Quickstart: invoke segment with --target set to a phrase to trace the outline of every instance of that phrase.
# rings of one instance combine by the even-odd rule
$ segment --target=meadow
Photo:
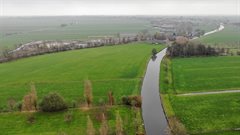
[[[233,89],[239,89],[240,87],[240,77],[239,79],[240,73],[240,57],[238,56],[229,56],[223,57],[219,56],[221,57],[206,57],[184,58],[185,59],[180,58],[172,59],[172,66],[173,82],[173,86],[176,93],[184,93],[204,91],[226,90]]]
[[[98,104],[100,100],[106,100],[108,91],[113,91],[116,101],[120,100],[121,96],[139,94],[140,92],[140,85],[147,62],[151,54],[153,48],[161,49],[165,46],[159,45],[159,46],[142,43],[133,43],[133,44],[114,46],[77,50],[60,53],[50,54],[28,58],[22,59],[15,61],[0,64],[0,104],[1,108],[6,108],[7,102],[9,98],[12,98],[19,102],[30,89],[29,83],[34,82],[37,90],[38,97],[41,98],[50,91],[54,91],[58,92],[65,97],[68,102],[83,100],[83,86],[84,80],[88,79],[92,81],[94,100],[94,104]]]
[[[238,93],[235,93],[231,94],[219,94],[213,95],[191,96],[181,96],[183,97],[177,96],[173,96],[170,100],[173,109],[175,113],[175,114],[185,126],[189,132],[193,134],[196,133],[212,132],[225,131],[231,130],[239,128],[240,124],[240,114],[239,116],[240,108],[240,100],[239,98],[240,94]]]
[[[8,113],[4,113],[0,114],[0,122],[2,123],[0,127],[1,133],[5,135],[9,134],[26,135],[34,135],[38,134],[45,135],[59,135],[63,134],[74,135],[86,135],[87,121],[87,116],[89,115],[94,123],[94,127],[97,134],[101,123],[101,120],[98,119],[98,116],[102,113],[100,110],[96,109],[83,110],[79,109],[70,110],[66,111],[49,113],[37,112],[32,114],[35,118],[34,123],[29,123],[27,120],[29,113],[16,112]],[[118,111],[124,123],[129,123],[123,125],[124,131],[128,134],[134,134],[136,131],[135,126],[136,124],[134,120],[136,112],[132,109],[122,106],[118,106],[116,107],[112,107],[107,109],[105,113],[108,123],[109,129],[109,133],[114,134],[115,130],[116,111]],[[64,121],[64,116],[69,113],[72,114],[72,121],[68,122]]]
[[[230,24],[226,24],[224,30],[221,31],[201,38],[200,38],[196,40],[212,46],[219,47],[229,48],[236,49],[240,49],[240,30],[239,26],[232,25]]]
[[[23,44],[31,41],[42,40],[85,40],[92,36],[117,36],[118,33],[123,34],[135,34],[143,30],[151,28],[149,20],[147,20],[131,17],[116,17],[92,16],[94,17],[86,16],[81,16],[77,17],[2,17],[0,23],[0,48],[12,48],[16,45]],[[63,27],[60,26],[63,24],[67,25]]]
[[[152,49],[155,48],[160,51],[166,46],[160,45],[153,45],[145,43],[132,43],[127,45],[109,46],[95,48],[76,50],[58,53],[49,54],[21,59],[14,61],[0,64],[0,93],[1,91],[0,100],[1,110],[3,111],[8,109],[7,103],[9,99],[13,99],[18,102],[22,100],[23,96],[30,91],[30,82],[34,83],[36,88],[38,99],[41,100],[43,96],[50,92],[54,91],[60,93],[71,107],[73,101],[74,101],[81,106],[85,104],[83,80],[88,79],[92,82],[93,90],[93,107],[89,109],[82,107],[60,112],[51,113],[37,112],[30,112],[30,113],[14,111],[15,112],[4,112],[0,113],[1,133],[6,134],[27,134],[31,135],[40,133],[44,135],[63,134],[63,133],[85,135],[87,115],[90,115],[97,133],[101,123],[98,117],[105,109],[110,132],[115,133],[115,127],[116,111],[119,111],[123,121],[124,125],[124,131],[128,134],[136,134],[136,110],[129,107],[120,105],[122,96],[127,95],[140,95],[140,88],[147,62],[150,58]],[[116,101],[116,105],[112,107],[102,108],[102,104],[107,104],[108,100],[107,94],[111,90]],[[70,123],[64,121],[64,115],[70,112],[72,115],[73,119]],[[35,120],[32,124],[26,120],[31,113],[34,116]]]
[[[219,57],[200,57],[180,58],[176,58],[170,59],[165,57],[161,65],[160,84],[161,98],[163,101],[166,114],[168,118],[175,117],[184,125],[186,129],[189,134],[206,135],[212,135],[216,134],[225,135],[238,135],[240,131],[233,131],[240,127],[240,116],[239,118],[240,106],[239,93],[231,93],[207,95],[189,96],[183,96],[177,95],[182,93],[201,92],[214,91],[234,89],[239,89],[240,85],[239,81],[240,69],[239,56],[221,56]]]

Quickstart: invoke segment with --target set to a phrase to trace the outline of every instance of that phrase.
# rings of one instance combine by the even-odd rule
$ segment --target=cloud
[[[0,0],[0,15],[3,16],[14,15],[18,16],[19,15],[23,16],[28,15],[239,15],[240,4],[240,0],[220,0],[202,0],[142,0],[36,0]]]

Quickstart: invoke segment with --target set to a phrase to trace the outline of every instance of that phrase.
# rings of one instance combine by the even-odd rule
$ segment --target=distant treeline
[[[167,51],[167,55],[169,55],[171,57],[182,57],[199,56],[212,56],[223,55],[227,54],[226,50],[223,48],[216,48],[199,43],[188,42],[185,44],[179,44],[175,42],[170,46],[168,47]]]

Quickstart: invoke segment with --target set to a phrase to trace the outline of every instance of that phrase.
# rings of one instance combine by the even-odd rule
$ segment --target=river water
[[[166,131],[168,126],[167,120],[161,103],[159,91],[159,80],[160,68],[160,64],[162,60],[166,53],[166,49],[163,50],[157,54],[157,58],[154,60],[151,59],[148,64],[147,68],[143,82],[141,94],[143,99],[142,101],[142,105],[143,117],[144,122],[147,135],[166,135]]]

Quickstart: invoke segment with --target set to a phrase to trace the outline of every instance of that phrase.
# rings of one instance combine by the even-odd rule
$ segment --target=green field
[[[100,107],[96,105],[102,104],[107,102],[107,93],[112,90],[117,104],[121,102],[121,97],[125,95],[139,95],[142,78],[147,62],[151,55],[151,49],[156,48],[159,50],[165,47],[162,45],[154,45],[143,43],[131,43],[133,44],[114,46],[107,46],[98,48],[84,49],[38,56],[0,64],[0,89],[1,95],[0,100],[1,110],[3,111],[7,109],[7,105],[8,99],[13,99],[17,101],[21,101],[24,95],[28,93],[30,89],[29,83],[34,81],[37,91],[37,95],[39,100],[45,95],[51,91],[55,91],[61,94],[71,107],[72,101],[77,101],[78,104],[84,104],[83,83],[86,78],[92,81],[93,89],[93,109],[87,110],[70,110],[73,115],[73,120],[70,124],[65,122],[64,121],[64,115],[68,112],[48,113],[43,113],[39,112],[33,113],[36,119],[34,124],[27,123],[26,118],[28,113],[14,112],[0,113],[1,133],[6,134],[36,134],[40,133],[45,135],[56,134],[61,132],[65,132],[71,134],[81,134],[85,135],[86,120],[86,116],[90,115],[93,120],[95,128],[98,129],[100,122],[96,120],[96,115],[102,109],[94,109]],[[122,106],[116,106],[107,109],[107,117],[111,132],[114,132],[115,111],[119,110],[124,123],[124,129],[126,133],[133,134],[136,132],[135,114],[135,110]]]
[[[71,110],[62,112],[48,113],[40,113],[42,112],[32,113],[35,118],[35,122],[32,124],[27,122],[27,117],[28,113],[12,112],[14,113],[4,113],[0,114],[0,121],[1,125],[0,128],[1,132],[0,134],[5,135],[11,134],[18,135],[60,135],[64,133],[70,135],[86,135],[87,119],[87,115],[91,115],[90,116],[94,124],[94,127],[97,134],[101,123],[101,121],[96,117],[101,114],[101,111],[94,109],[85,111],[75,109],[77,110]],[[135,128],[135,124],[134,117],[135,119],[135,114],[134,110],[124,107],[119,106],[117,107],[108,108],[105,114],[108,120],[109,132],[113,134],[115,131],[115,127],[116,111],[119,111],[120,114],[124,123],[129,123],[124,125],[124,129],[127,134],[133,134],[136,132]],[[69,112],[71,112],[72,116],[72,122],[64,122],[64,115]]]
[[[135,44],[116,46],[110,46],[98,48],[86,49],[65,52],[45,55],[22,59],[16,61],[0,64],[0,93],[1,91],[0,104],[1,108],[5,108],[8,99],[13,97],[16,101],[20,101],[25,94],[29,91],[29,83],[34,82],[36,86],[38,97],[41,98],[50,91],[54,91],[58,92],[66,98],[68,102],[74,101],[81,101],[83,97],[83,83],[86,78],[92,81],[94,98],[94,104],[98,104],[98,100],[106,100],[108,91],[113,91],[118,102],[121,96],[135,94],[139,94],[140,90],[140,84],[146,65],[146,63],[150,56],[152,48],[156,48],[160,49],[165,46],[157,46],[140,43],[133,43]]]
[[[185,97],[173,96],[170,101],[174,110],[175,114],[185,126],[190,133],[213,132],[236,129],[240,127],[240,114],[239,116],[240,108],[240,101],[239,97],[240,95],[239,93],[237,93],[232,94],[218,94],[214,95],[194,96],[187,96]]]
[[[86,17],[81,16],[79,17],[21,17],[13,18],[9,17],[1,18],[0,25],[0,49],[6,47],[11,48],[22,43],[26,43],[31,41],[40,40],[86,40],[90,36],[116,36],[117,33],[124,34],[134,34],[151,27],[148,20],[143,20],[132,17],[106,17],[102,16],[96,17],[98,16],[90,17],[86,16]],[[61,24],[67,24],[67,27],[61,27]]]
[[[200,92],[221,90],[236,89],[240,89],[240,61],[240,56],[223,56],[221,57],[202,57],[180,58],[175,58],[170,60],[165,57],[161,65],[160,90],[162,94],[161,96],[164,103],[165,110],[168,117],[177,117],[181,123],[186,127],[188,134],[211,135],[217,134],[224,135],[236,135],[240,134],[239,130],[238,132],[233,130],[240,127],[240,116],[239,118],[240,106],[239,93],[225,94],[204,95],[194,96],[179,96],[175,94],[195,92]]]
[[[210,57],[188,58],[177,58],[172,60],[172,72],[174,76],[173,77],[173,86],[176,93],[184,93],[202,91],[207,91],[234,89],[240,89],[240,57],[238,56],[228,56],[226,57]]]
[[[236,26],[228,24],[226,26],[225,24],[225,29],[219,32],[203,37],[202,37],[196,40],[205,43],[209,45],[212,45],[217,47],[232,48],[240,49],[240,27],[238,26]]]

